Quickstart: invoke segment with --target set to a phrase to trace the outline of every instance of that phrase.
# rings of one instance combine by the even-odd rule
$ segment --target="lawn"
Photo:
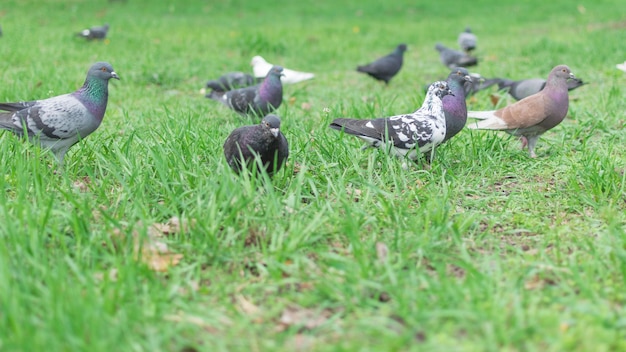
[[[626,130],[625,74],[614,67],[625,60],[626,24],[622,0],[509,2],[480,0],[459,2],[379,1],[207,1],[3,0],[0,6],[1,102],[39,99],[74,91],[80,86],[91,63],[108,60],[122,80],[110,82],[109,103],[103,126],[68,152],[63,170],[49,153],[7,133],[0,133],[0,261],[0,350],[5,351],[585,351],[626,351]],[[436,41],[455,48],[457,34],[469,24],[477,35],[479,65],[470,70],[486,77],[545,78],[552,67],[563,62],[588,84],[571,92],[568,118],[538,141],[536,159],[530,159],[515,138],[503,133],[465,130],[439,148],[430,170],[413,165],[404,170],[402,161],[377,150],[361,150],[361,141],[326,127],[336,117],[374,118],[415,111],[424,99],[424,86],[448,75],[434,48]],[[293,69],[316,72],[316,79],[284,87],[284,103],[278,111],[291,151],[287,166],[271,179],[235,175],[225,162],[221,146],[232,129],[259,121],[240,116],[200,94],[205,82],[229,71],[251,71],[249,63],[254,54]],[[408,43],[404,66],[388,87],[354,70],[358,66],[390,52],[401,42]],[[492,88],[467,99],[471,110],[493,109],[491,95],[500,96],[499,107],[514,100]],[[88,42],[74,35],[78,30],[107,22],[111,27],[107,40]]]

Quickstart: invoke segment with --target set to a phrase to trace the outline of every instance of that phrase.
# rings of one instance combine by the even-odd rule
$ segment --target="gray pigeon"
[[[108,62],[97,62],[91,66],[82,87],[72,93],[41,100],[13,103],[0,103],[0,109],[9,113],[0,113],[0,128],[9,130],[19,135],[26,133],[31,141],[51,150],[62,165],[65,154],[70,147],[96,130],[102,122],[107,105],[108,95],[108,83],[111,78],[120,79]]]
[[[460,47],[464,52],[468,54],[473,50],[476,48],[477,40],[477,38],[475,34],[471,31],[470,27],[466,27],[464,31],[459,34],[458,39],[458,43]]]
[[[444,114],[442,102],[442,97],[452,94],[446,81],[436,81],[429,88],[422,106],[416,111],[410,114],[400,115],[385,118],[369,119],[337,118],[328,127],[353,135],[367,142],[366,147],[385,148],[393,155],[400,157],[407,157],[412,160],[416,160],[420,154],[424,153],[428,163],[432,159],[436,147],[443,142],[446,132],[446,120]]]
[[[77,35],[82,37],[88,40],[92,40],[96,39],[101,40],[105,39],[109,29],[109,24],[105,24],[102,26],[95,26],[88,29],[85,29],[77,34]]]
[[[546,84],[546,80],[541,78],[532,78],[530,79],[525,79],[516,81],[505,79],[500,79],[498,86],[500,90],[507,90],[510,95],[517,100],[521,100],[542,90]],[[567,81],[567,88],[571,91],[585,84],[581,79],[575,78]]]
[[[481,90],[483,90],[502,82],[502,79],[498,78],[492,78],[488,79],[483,77],[479,74],[475,73],[470,73],[471,82],[465,86],[465,93],[466,97],[470,96]]]
[[[219,92],[223,92],[235,89],[246,87],[253,85],[257,83],[253,76],[249,74],[242,72],[231,72],[223,75],[216,80],[211,80],[206,83],[206,87]]]
[[[369,64],[357,67],[357,71],[365,73],[378,80],[384,81],[386,85],[398,73],[402,66],[403,62],[403,55],[407,48],[406,44],[399,44],[391,54],[380,58]]]
[[[446,81],[452,94],[447,95],[442,98],[442,102],[446,125],[446,133],[443,142],[448,140],[460,132],[465,126],[467,119],[467,113],[465,87],[471,84],[471,77],[468,71],[464,68],[459,67],[451,71]]]
[[[447,67],[451,69],[458,67],[468,67],[477,65],[478,61],[476,57],[470,56],[460,51],[455,50],[447,47],[440,43],[436,43],[435,49],[439,52],[440,56],[440,61]]]
[[[515,136],[519,136],[522,143],[522,148],[528,146],[530,157],[535,158],[534,148],[540,136],[547,131],[560,124],[567,114],[569,104],[567,80],[575,78],[567,65],[559,65],[552,69],[547,79],[545,87],[537,93],[501,109],[493,111],[468,111],[468,117],[475,118],[483,120],[476,123],[469,124],[468,128],[475,129],[502,130]]]
[[[252,165],[256,165],[257,171],[261,171],[258,164],[254,162],[257,155],[260,159],[263,168],[270,176],[279,171],[287,159],[289,154],[288,142],[280,130],[280,120],[278,116],[271,114],[265,117],[258,125],[240,127],[234,130],[228,137],[224,145],[224,154],[230,167],[238,174],[245,168],[249,168]]]
[[[280,79],[283,69],[281,66],[273,66],[266,77],[260,84],[248,87],[233,90],[225,92],[212,91],[206,97],[219,101],[228,107],[243,115],[251,115],[263,116],[279,108],[282,102],[283,94],[283,87]]]

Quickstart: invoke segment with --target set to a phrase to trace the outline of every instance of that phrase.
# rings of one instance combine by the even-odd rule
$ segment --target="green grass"
[[[103,126],[69,152],[62,173],[51,155],[7,133],[0,133],[0,189],[0,346],[1,351],[345,351],[453,350],[464,351],[610,351],[626,349],[626,191],[625,74],[614,67],[625,59],[622,1],[528,1],[516,4],[501,1],[433,2],[328,1],[306,7],[302,2],[203,1],[1,1],[0,102],[39,99],[76,90],[93,61],[109,60],[123,80],[111,82],[109,105]],[[414,110],[422,103],[424,85],[447,75],[433,47],[437,40],[454,47],[457,33],[469,24],[479,37],[480,65],[474,70],[486,77],[545,77],[552,67],[563,62],[589,84],[571,93],[569,118],[540,139],[535,160],[519,149],[519,142],[506,134],[466,130],[439,149],[431,170],[409,167],[377,150],[360,150],[361,142],[326,128],[333,117],[380,117]],[[235,176],[224,161],[221,144],[235,127],[257,122],[237,115],[198,93],[206,80],[234,70],[249,71],[249,60],[256,54],[288,67],[317,73],[313,81],[285,87],[285,102],[278,111],[292,151],[287,166],[272,179]],[[354,71],[355,66],[390,52],[400,41],[409,44],[402,72],[386,87]],[[112,24],[108,42],[83,42],[72,33],[105,22]],[[469,99],[470,109],[491,109],[490,90]],[[158,237],[173,216],[189,224],[187,229]],[[170,253],[155,252],[154,247],[165,245]]]

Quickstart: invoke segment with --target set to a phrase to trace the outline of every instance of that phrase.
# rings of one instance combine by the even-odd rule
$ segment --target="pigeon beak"
[[[464,80],[468,82],[472,82],[472,78],[468,75],[465,75],[464,78]]]
[[[119,76],[113,71],[111,73],[111,77],[116,79],[119,80],[120,80]]]
[[[575,79],[576,78],[574,74],[570,72],[569,78],[571,79]]]
[[[270,131],[275,138],[277,138],[280,131],[279,132],[279,128],[270,128]]]

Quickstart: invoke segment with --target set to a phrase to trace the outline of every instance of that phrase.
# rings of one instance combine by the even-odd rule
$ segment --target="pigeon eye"
[[[101,70],[103,72],[107,72],[107,71],[106,67],[102,67]]]

